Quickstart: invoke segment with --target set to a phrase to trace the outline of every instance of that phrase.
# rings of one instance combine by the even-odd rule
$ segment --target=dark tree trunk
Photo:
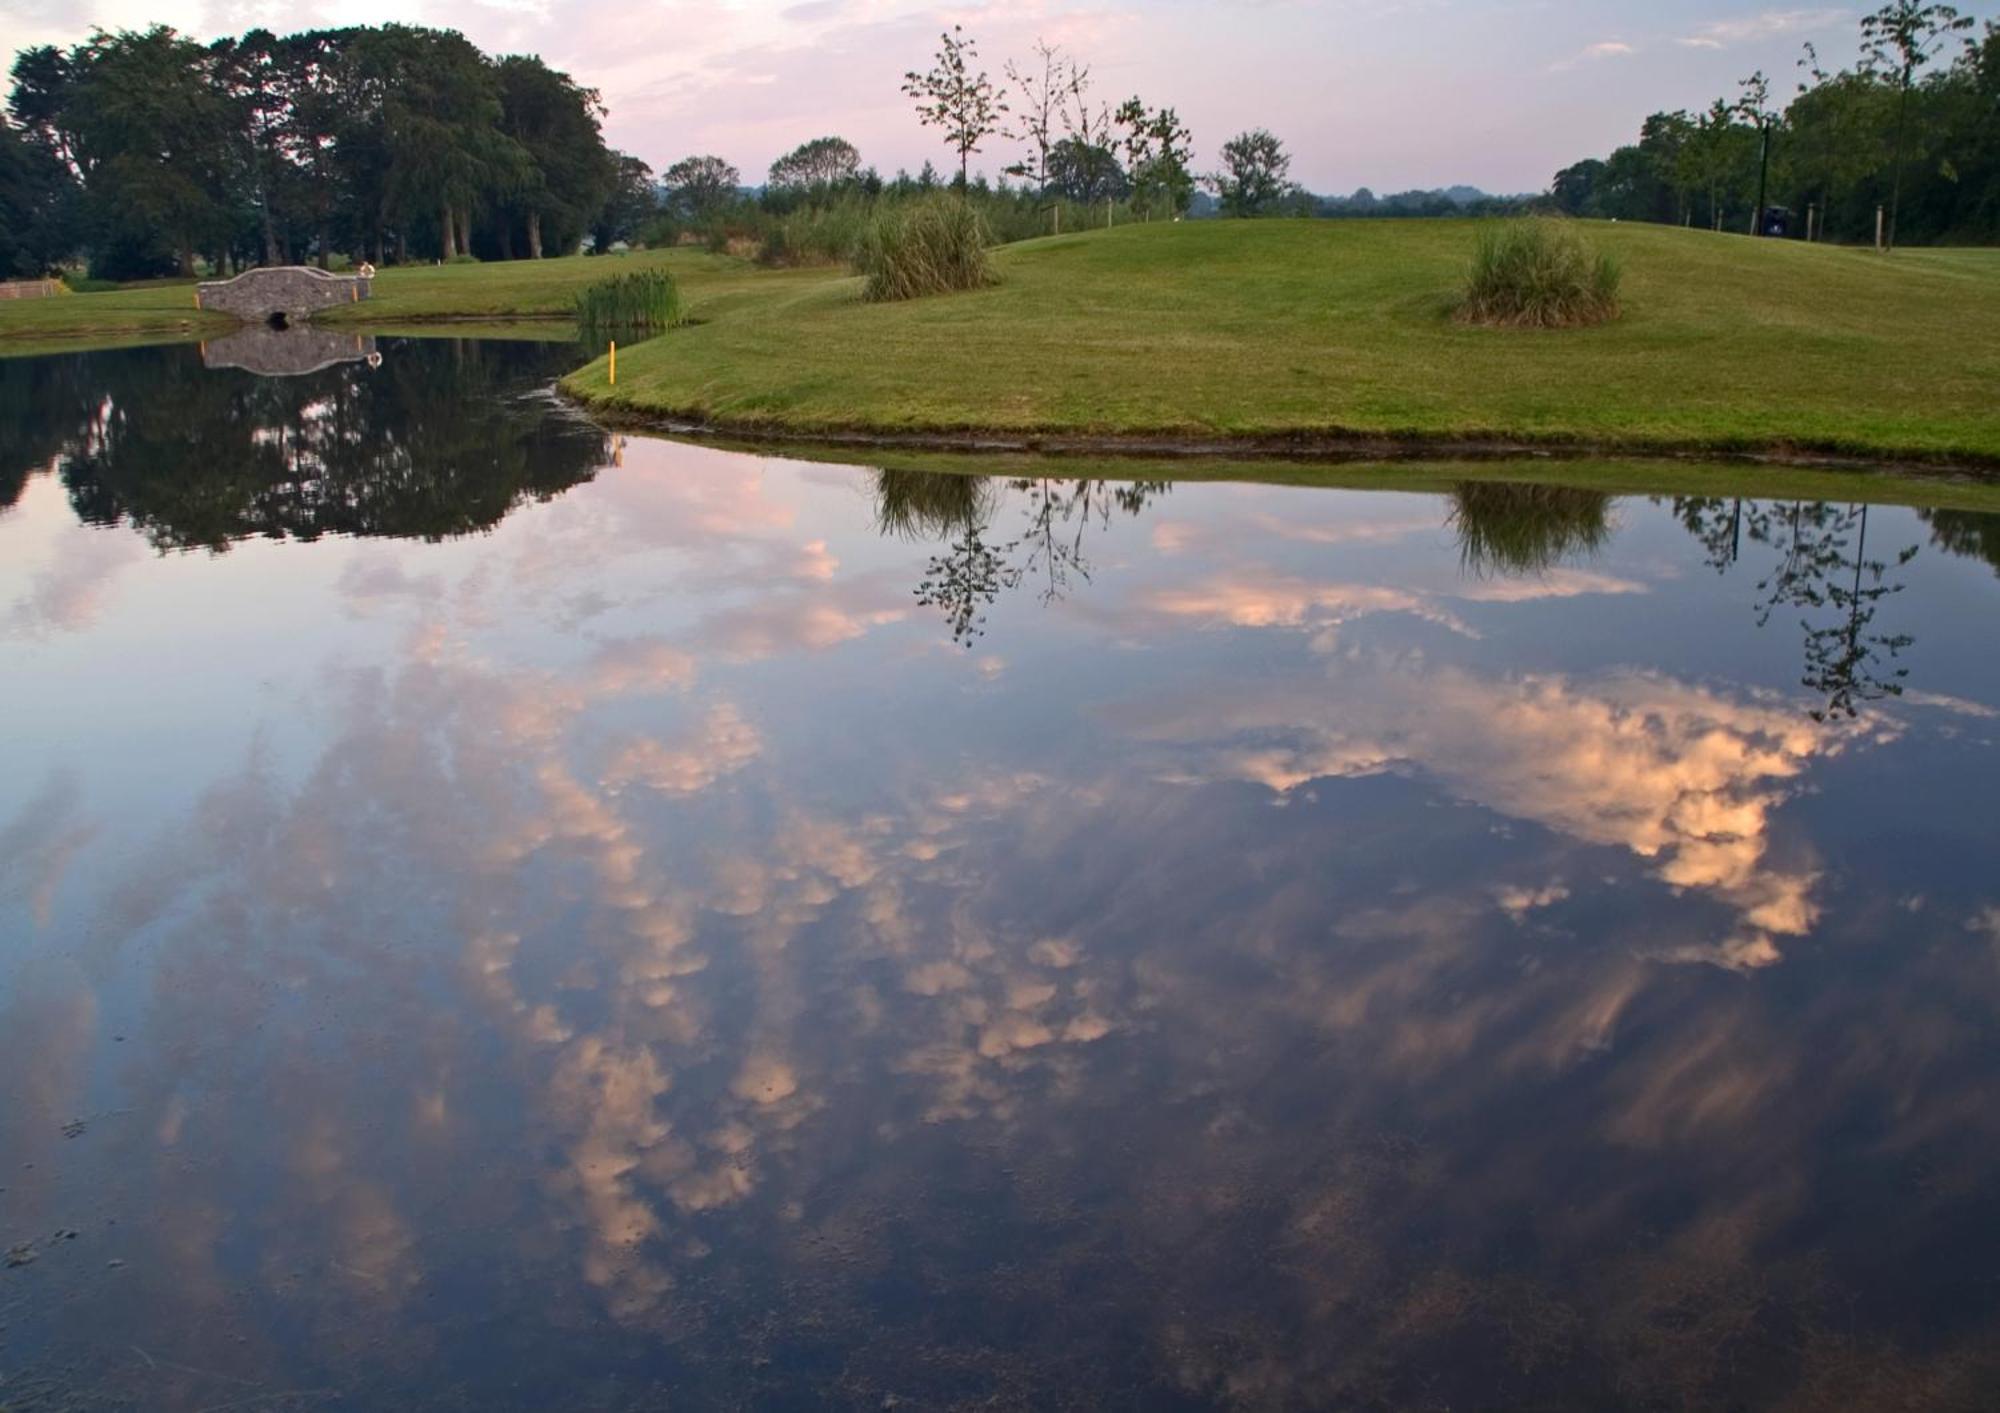
[[[514,259],[513,248],[512,225],[510,220],[503,218],[498,225],[497,236],[500,258],[506,262]]]
[[[441,209],[441,259],[449,260],[455,257],[456,223],[455,214],[447,203]]]

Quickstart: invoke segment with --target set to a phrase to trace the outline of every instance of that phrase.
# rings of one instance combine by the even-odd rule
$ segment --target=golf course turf
[[[1469,327],[1450,314],[1476,229],[1469,221],[1277,221],[1158,224],[1027,242],[995,253],[1003,283],[989,290],[890,304],[862,303],[857,280],[834,273],[750,292],[703,322],[621,350],[615,388],[601,359],[564,381],[569,393],[604,411],[755,433],[917,435],[1315,445],[1363,438],[1412,443],[1590,447],[1610,451],[1785,451],[2000,464],[2000,251],[1870,252],[1648,226],[1591,224],[1588,235],[1623,263],[1622,317],[1602,327],[1556,331]]]
[[[384,270],[369,301],[322,316],[343,327],[382,332],[448,321],[561,320],[581,287],[613,273],[659,265],[677,275],[692,324],[620,348],[616,387],[602,358],[564,379],[565,391],[613,422],[692,427],[744,437],[904,441],[913,446],[1040,445],[1084,451],[1488,452],[1540,448],[1627,454],[1740,452],[2000,467],[2000,249],[1868,251],[1636,224],[1587,223],[1579,229],[1623,266],[1620,317],[1600,327],[1553,331],[1472,327],[1450,317],[1479,226],[1470,220],[1160,222],[1023,242],[993,253],[1001,283],[985,290],[892,303],[864,303],[859,278],[838,268],[774,270],[692,250]],[[184,284],[0,305],[0,354],[217,332]]]

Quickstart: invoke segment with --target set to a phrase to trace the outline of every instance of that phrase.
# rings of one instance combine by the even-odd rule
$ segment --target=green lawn
[[[769,290],[813,276],[767,272],[745,261],[683,249],[600,258],[572,257],[540,261],[391,268],[377,274],[369,301],[320,314],[319,321],[375,332],[407,332],[424,323],[567,319],[577,290],[593,282],[631,269],[664,266],[679,278],[697,319],[728,309],[744,292]],[[185,282],[45,299],[0,302],[0,357],[211,336],[235,327],[230,318],[194,309],[192,284]],[[546,329],[523,329],[513,336],[547,337]]]
[[[321,316],[342,326],[386,332],[444,320],[561,319],[579,287],[618,271],[662,265],[678,276],[694,324],[622,351],[615,390],[601,360],[567,379],[568,389],[612,414],[703,422],[748,434],[1001,434],[1017,438],[1296,439],[1306,446],[1359,435],[1433,442],[1582,443],[1609,451],[1794,450],[2000,462],[2000,250],[1907,250],[1893,255],[1640,225],[1590,224],[1588,235],[1619,255],[1626,271],[1623,317],[1607,327],[1565,332],[1476,329],[1453,323],[1448,312],[1475,237],[1471,221],[1207,221],[1125,227],[1028,242],[995,252],[1003,283],[991,290],[884,306],[860,302],[858,279],[837,270],[773,271],[688,249],[608,257],[386,269],[371,300]],[[194,310],[187,286],[168,286],[0,304],[0,355],[110,342],[207,336],[230,325]]]
[[[22,356],[81,348],[190,339],[230,330],[234,322],[225,316],[197,311],[191,282],[39,299],[0,301],[0,356]]]
[[[2000,460],[2000,251],[1863,251],[1638,225],[1591,224],[1589,234],[1625,266],[1624,316],[1598,329],[1550,332],[1462,327],[1447,312],[1475,235],[1470,221],[1220,221],[1140,226],[1027,242],[995,253],[1003,282],[993,290],[881,306],[859,302],[859,280],[833,272],[749,277],[700,324],[622,351],[615,391],[600,361],[565,381],[571,392],[613,410],[715,423],[745,431],[1151,435],[1192,438],[1387,436],[1589,443],[1618,449],[1788,449]]]

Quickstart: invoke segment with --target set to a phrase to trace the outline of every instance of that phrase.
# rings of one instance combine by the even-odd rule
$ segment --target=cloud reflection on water
[[[324,662],[302,754],[202,757],[192,815],[152,818],[149,857],[94,856],[79,805],[50,812],[103,883],[51,920],[64,938],[115,936],[94,983],[144,988],[96,1199],[120,1217],[141,1282],[76,1281],[82,1303],[139,1345],[264,1386],[439,1387],[505,1404],[624,1372],[610,1406],[665,1384],[691,1400],[824,1395],[1046,1406],[1135,1392],[1245,1408],[1492,1400],[1708,1404],[1754,1384],[1808,1407],[1860,1388],[1950,1403],[1990,1372],[1997,1311],[1961,1274],[1956,1315],[1920,1328],[1920,1280],[1884,1266],[1987,1215],[1997,1131],[1971,1051],[1993,1024],[1992,944],[1960,908],[1901,912],[1888,949],[1878,899],[1903,893],[1894,865],[1834,870],[1813,789],[1916,729],[1878,711],[1816,722],[1770,685],[1686,680],[1632,652],[1575,668],[1535,663],[1523,616],[1676,590],[1616,556],[1523,579],[1452,579],[1401,497],[1381,534],[1271,536],[1298,496],[1235,487],[1177,493],[1176,514],[1232,533],[1192,536],[1005,623],[1005,673],[915,650],[942,630],[907,608],[925,548],[885,541],[839,482],[690,449],[635,443],[623,468],[505,525],[474,554],[345,544],[324,605],[368,606],[371,636]],[[82,1041],[15,1047],[42,1114],[82,1091]],[[199,1379],[155,1382],[164,1406],[201,1406]],[[1125,548],[1155,536],[1141,519],[1103,532]],[[72,1352],[96,1339],[82,1323],[43,1336]]]

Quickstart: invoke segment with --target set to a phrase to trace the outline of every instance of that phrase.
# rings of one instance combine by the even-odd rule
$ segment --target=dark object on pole
[[[1793,220],[1793,213],[1786,207],[1770,207],[1764,209],[1762,219],[1759,225],[1759,234],[1766,237],[1783,238],[1789,237]]]

